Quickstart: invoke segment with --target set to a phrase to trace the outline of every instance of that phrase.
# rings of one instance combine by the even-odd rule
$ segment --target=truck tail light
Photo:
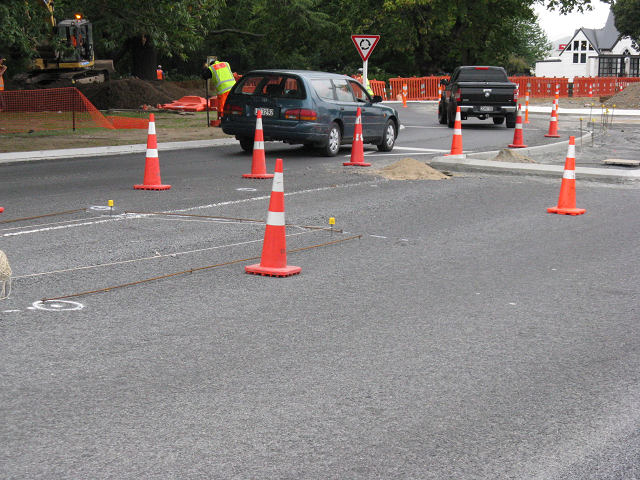
[[[489,67],[475,67],[476,70],[489,70]]]
[[[226,102],[224,107],[223,114],[228,116],[237,115],[241,115],[242,113],[242,107]]]
[[[460,102],[461,100],[461,90],[457,90],[455,96],[457,102]]]
[[[315,121],[317,118],[317,112],[309,109],[290,109],[286,110],[284,115],[286,119],[305,121]]]

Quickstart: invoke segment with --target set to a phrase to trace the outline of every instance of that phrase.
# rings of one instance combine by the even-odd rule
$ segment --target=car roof
[[[347,76],[342,74],[316,71],[302,70],[269,69],[263,70],[255,70],[247,72],[244,76],[260,74],[276,74],[295,75],[306,78],[316,78],[320,77],[335,78],[351,78]]]

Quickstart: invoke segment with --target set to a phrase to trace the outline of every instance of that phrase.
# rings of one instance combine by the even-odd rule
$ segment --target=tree
[[[27,68],[30,59],[37,55],[35,45],[47,45],[52,42],[52,31],[51,16],[47,8],[37,0],[4,0],[0,6],[0,53],[22,61],[18,68]]]
[[[188,54],[201,44],[207,32],[217,25],[217,19],[224,0],[98,0],[91,2],[84,0],[58,0],[56,7],[58,15],[70,16],[79,11],[93,23],[97,57],[110,58],[117,62],[129,55],[132,75],[145,79],[154,79],[158,53],[168,56],[176,55],[182,58],[187,58]]]
[[[612,5],[611,9],[615,18],[615,26],[620,33],[625,36],[629,36],[632,40],[635,48],[638,49],[640,44],[640,0],[618,0]]]

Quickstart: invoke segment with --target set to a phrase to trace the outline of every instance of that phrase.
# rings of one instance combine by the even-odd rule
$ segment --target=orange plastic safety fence
[[[519,95],[521,99],[525,98],[528,90],[530,98],[551,98],[555,97],[556,88],[559,88],[559,97],[569,97],[569,84],[567,78],[547,77],[510,77],[509,80],[514,83],[518,84],[519,88]]]
[[[401,78],[393,78],[389,80],[390,86],[390,100],[396,100],[398,95],[402,95],[403,87],[405,84],[407,87],[407,100],[437,100],[439,97],[438,92],[441,79],[450,77],[437,76],[439,77],[423,77]]]
[[[369,81],[369,82],[374,95],[380,95],[386,102],[387,98],[386,89],[386,85],[384,81],[372,80]]]
[[[630,84],[640,82],[640,78],[636,77],[574,77],[573,97],[588,97],[591,90],[592,97],[596,97],[613,95],[624,89]]]
[[[123,129],[138,129],[147,128],[148,120],[144,119],[120,117],[111,117],[113,122],[102,115],[80,91],[72,87],[65,88],[43,89],[12,91],[0,91],[0,133],[16,133],[34,131],[44,131],[68,129],[94,128]]]
[[[147,118],[121,117],[113,116],[107,116],[106,118],[111,124],[115,129],[148,129],[149,121]]]

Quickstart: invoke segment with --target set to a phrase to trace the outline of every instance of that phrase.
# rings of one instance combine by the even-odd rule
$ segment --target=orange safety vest
[[[4,90],[4,80],[2,75],[0,75],[0,91],[3,90]]]
[[[164,76],[163,73],[164,72],[160,69],[158,69],[157,72],[157,78],[158,80],[162,80]]]

